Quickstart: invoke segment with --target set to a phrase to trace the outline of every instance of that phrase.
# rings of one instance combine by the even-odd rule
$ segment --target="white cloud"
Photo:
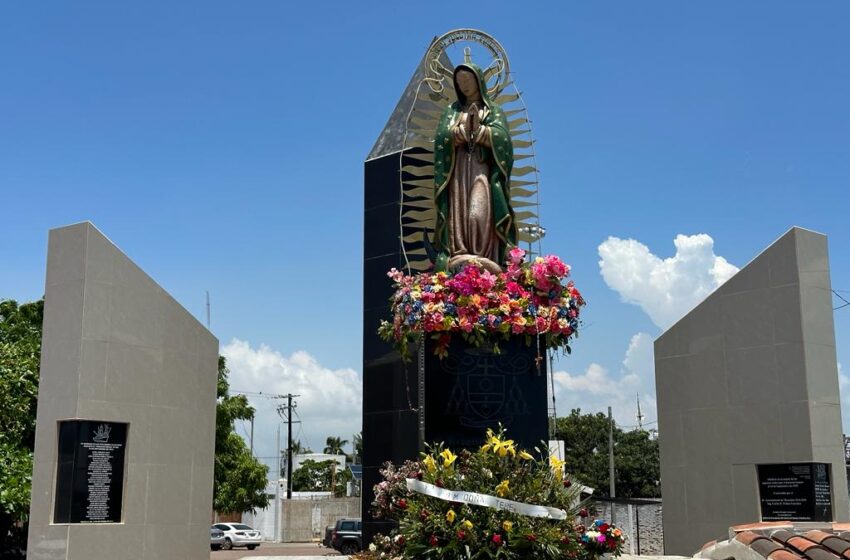
[[[714,254],[713,239],[705,233],[691,236],[679,235],[675,238],[676,255],[663,259],[651,253],[648,247],[633,239],[621,239],[611,236],[598,247],[600,271],[606,284],[618,293],[624,301],[638,305],[645,311],[653,322],[662,329],[666,329],[739,270],[723,258]]]
[[[583,413],[607,412],[607,407],[611,406],[616,422],[621,426],[628,428],[637,425],[637,396],[640,395],[641,409],[644,416],[643,422],[654,422],[656,418],[656,406],[654,376],[653,343],[650,335],[646,333],[636,333],[630,340],[622,361],[623,367],[618,374],[613,375],[604,367],[596,363],[591,363],[582,374],[572,374],[566,371],[557,371],[553,374],[555,382],[556,400],[559,415],[565,415],[575,408],[580,408]],[[656,424],[649,424],[647,428],[653,428]]]
[[[293,438],[321,453],[327,436],[335,436],[350,441],[344,448],[350,453],[352,436],[361,430],[362,381],[356,371],[349,368],[333,370],[322,366],[313,356],[298,350],[287,357],[265,345],[253,347],[246,341],[234,339],[220,351],[226,357],[229,370],[230,389],[272,396],[290,393],[297,395],[296,419],[302,422],[293,427]],[[281,449],[286,449],[286,429],[275,408],[286,403],[284,400],[249,394],[249,401],[256,409],[254,434],[255,454],[271,465],[275,464],[276,429],[281,426]],[[239,426],[239,433],[247,438],[247,426]]]
[[[616,394],[619,390],[618,382],[610,378],[606,369],[600,365],[595,363],[591,363],[583,374],[577,375],[573,375],[565,371],[558,371],[553,374],[555,382],[561,387],[569,391],[582,392],[590,393],[592,395],[609,395]]]

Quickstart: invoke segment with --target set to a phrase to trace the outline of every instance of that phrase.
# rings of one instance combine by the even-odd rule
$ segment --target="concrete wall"
[[[834,329],[826,236],[794,227],[655,341],[655,362],[660,440],[665,550],[667,554],[693,555],[704,542],[726,535],[728,526],[761,520],[755,465],[760,463],[823,462],[832,464],[833,512],[837,520],[848,520],[848,495],[843,450]]]
[[[209,556],[209,520],[212,501],[212,491],[218,340],[89,222],[52,230],[49,237],[44,326],[28,548],[28,558],[34,560],[148,560],[206,560]],[[57,451],[57,422],[66,418],[128,422],[123,511],[121,524],[52,524]]]
[[[360,497],[314,500],[282,500],[281,540],[285,542],[303,542],[322,538],[326,525],[332,525],[337,519],[345,517],[352,518],[361,518],[361,501]]]

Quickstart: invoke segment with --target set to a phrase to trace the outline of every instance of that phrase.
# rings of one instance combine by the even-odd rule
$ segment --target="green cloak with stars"
[[[456,81],[457,72],[461,69],[471,70],[477,76],[482,102],[487,106],[487,113],[480,124],[490,127],[491,147],[477,145],[481,157],[488,162],[491,170],[489,180],[491,203],[496,233],[499,240],[499,265],[505,264],[505,251],[517,243],[517,234],[513,211],[510,205],[510,177],[513,164],[513,146],[506,118],[500,106],[489,98],[482,70],[475,64],[465,63],[458,66],[454,72],[455,80],[454,85],[458,100],[443,111],[435,135],[434,167],[435,189],[436,223],[434,245],[438,252],[436,270],[445,270],[449,255],[449,233],[448,229],[449,207],[448,187],[455,165],[455,150],[452,131],[462,113],[466,100]]]

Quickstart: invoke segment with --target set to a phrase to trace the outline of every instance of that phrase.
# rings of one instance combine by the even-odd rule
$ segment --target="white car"
[[[224,534],[224,542],[221,547],[225,550],[229,550],[235,547],[247,547],[247,549],[252,550],[260,546],[262,540],[262,536],[261,532],[243,524],[237,523],[216,523],[213,527],[221,530]]]

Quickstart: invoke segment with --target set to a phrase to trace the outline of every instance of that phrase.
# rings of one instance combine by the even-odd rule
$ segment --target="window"
[[[351,521],[346,521],[341,523],[340,531],[353,531],[355,527],[355,522]]]

